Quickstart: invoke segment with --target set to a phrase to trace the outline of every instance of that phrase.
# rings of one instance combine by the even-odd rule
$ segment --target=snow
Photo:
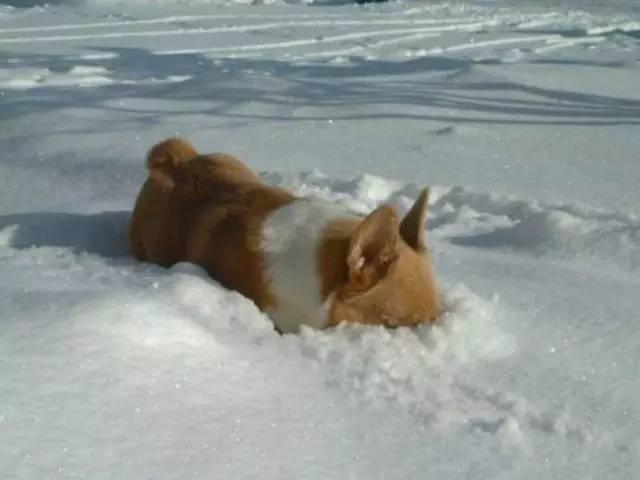
[[[330,478],[635,478],[640,467],[638,291],[640,286],[640,228],[637,154],[640,149],[639,39],[640,11],[634,1],[396,2],[358,7],[342,2],[247,2],[192,0],[182,2],[97,0],[42,3],[35,0],[0,7],[0,477],[14,479]],[[443,313],[436,326],[393,330],[354,326],[280,336],[251,302],[211,281],[196,265],[180,264],[168,270],[131,260],[125,243],[129,211],[145,174],[143,157],[153,142],[182,133],[204,151],[227,151],[244,159],[269,182],[364,213],[387,201],[406,211],[425,184],[431,187],[427,237],[443,292]]]

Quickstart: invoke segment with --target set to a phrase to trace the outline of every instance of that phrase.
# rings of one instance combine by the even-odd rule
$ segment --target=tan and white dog
[[[165,266],[184,261],[201,265],[213,279],[253,300],[259,308],[267,313],[280,332],[296,332],[301,325],[322,328],[345,322],[391,326],[410,326],[434,320],[438,312],[438,296],[423,235],[429,191],[424,190],[402,221],[392,206],[383,205],[365,217],[356,216],[340,206],[319,200],[299,198],[282,189],[267,185],[240,161],[226,154],[199,155],[187,141],[175,137],[155,145],[148,154],[147,163],[149,175],[137,199],[130,225],[130,248],[136,258]]]

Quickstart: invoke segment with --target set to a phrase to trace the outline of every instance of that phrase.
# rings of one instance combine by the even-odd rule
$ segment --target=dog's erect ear
[[[404,241],[412,248],[417,251],[425,249],[424,236],[424,230],[427,218],[427,211],[429,192],[429,188],[424,188],[412,207],[407,213],[400,224],[400,234]]]
[[[367,216],[358,226],[351,240],[347,260],[349,275],[349,282],[359,290],[365,290],[370,288],[384,276],[389,266],[398,257],[399,227],[399,220],[396,211],[388,205],[383,205]]]

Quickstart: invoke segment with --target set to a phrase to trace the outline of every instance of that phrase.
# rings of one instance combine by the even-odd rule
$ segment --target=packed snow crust
[[[640,288],[639,152],[640,98],[637,87],[640,19],[634,2],[454,2],[393,2],[362,7],[333,2],[188,2],[94,0],[44,3],[35,0],[23,9],[10,2],[0,8],[0,479],[374,478],[635,479],[640,469],[638,292]],[[443,312],[437,324],[409,330],[351,326],[281,336],[249,300],[218,285],[197,266],[182,263],[167,269],[134,261],[127,251],[126,233],[131,207],[144,176],[144,154],[153,143],[174,134],[185,134],[202,151],[228,151],[247,161],[266,181],[364,213],[387,201],[405,213],[424,185],[431,186],[427,237],[442,292]]]

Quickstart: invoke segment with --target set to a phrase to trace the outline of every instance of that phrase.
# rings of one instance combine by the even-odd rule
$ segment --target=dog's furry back
[[[228,288],[235,289],[256,300],[259,305],[269,300],[260,298],[263,280],[256,270],[262,261],[259,257],[259,241],[253,233],[258,232],[265,216],[274,209],[293,200],[294,196],[284,190],[266,185],[257,175],[236,158],[225,154],[199,155],[192,145],[183,139],[172,138],[153,147],[146,158],[150,176],[143,186],[135,204],[130,227],[130,245],[132,253],[139,259],[167,266],[182,261],[188,261],[201,265],[215,278]]]

